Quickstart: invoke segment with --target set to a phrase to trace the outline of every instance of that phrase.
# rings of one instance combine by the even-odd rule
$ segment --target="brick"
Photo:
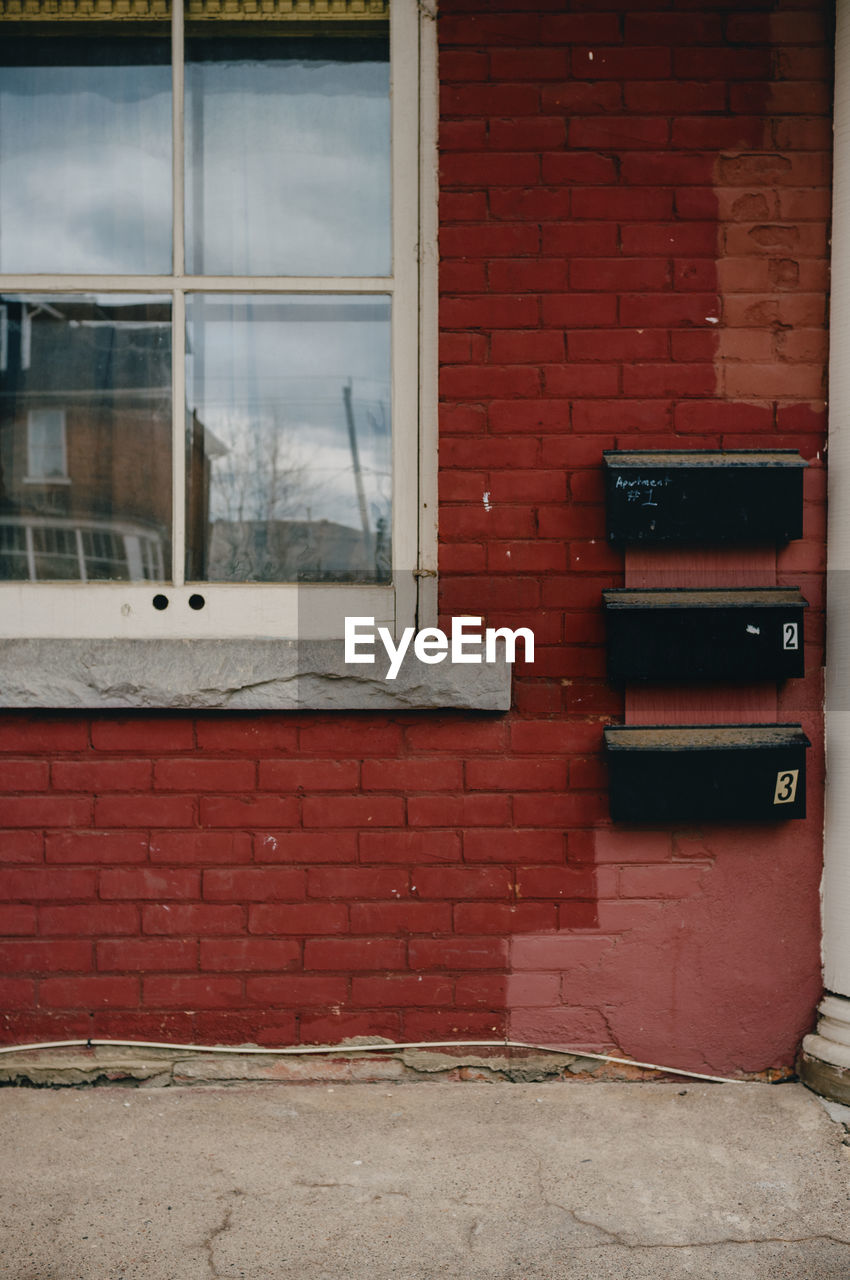
[[[125,971],[142,973],[154,971],[175,971],[196,970],[198,957],[196,942],[188,940],[166,939],[131,939],[103,940],[96,943],[96,966],[99,971]]]
[[[368,868],[318,867],[307,869],[307,893],[310,898],[344,899],[353,901],[365,899],[388,900],[392,898],[407,897],[409,878],[407,871],[391,868],[384,869]]]
[[[671,71],[671,55],[668,49],[656,47],[627,48],[607,47],[597,48],[576,47],[573,51],[572,70],[574,76],[581,79],[604,80],[633,80],[639,77],[656,80],[669,75]]]
[[[447,186],[462,187],[521,185],[535,185],[540,179],[540,163],[537,155],[524,152],[472,152],[449,152],[441,157],[440,168],[441,181]]]
[[[586,792],[560,795],[527,793],[518,794],[514,799],[514,819],[519,826],[538,825],[542,826],[569,827],[591,826],[608,815],[607,796]]]
[[[440,122],[439,137],[439,148],[441,153],[457,150],[466,152],[478,148],[483,148],[487,142],[487,122],[480,118],[470,118],[463,120],[444,120]]]
[[[411,797],[408,802],[408,821],[411,826],[448,826],[452,827],[479,826],[490,827],[507,825],[510,821],[510,800],[508,796],[481,793],[477,795],[455,796],[427,796]]]
[[[677,899],[691,896],[700,890],[705,871],[703,867],[695,865],[667,865],[657,866],[626,866],[620,870],[620,892],[623,897]]]
[[[670,127],[666,118],[658,116],[641,117],[636,114],[622,117],[608,115],[587,117],[570,121],[569,143],[571,147],[597,148],[607,150],[614,148],[618,150],[630,149],[645,150],[655,146],[663,146],[668,142]]]
[[[428,1040],[457,1039],[462,1036],[471,1039],[503,1038],[507,1035],[506,1018],[503,1012],[453,1009],[449,1013],[429,1008],[428,1010],[403,1010],[403,1038],[414,1042]]]
[[[436,933],[451,933],[452,921],[451,905],[446,902],[407,902],[353,903],[350,910],[352,934],[389,935]]]
[[[441,219],[444,225],[459,222],[480,222],[486,218],[488,205],[487,195],[482,191],[456,191],[443,193],[440,200]]]
[[[89,972],[92,968],[92,945],[88,942],[80,940],[58,942],[54,941],[28,939],[0,943],[0,967],[4,974],[27,974],[31,975],[74,972]]]
[[[606,360],[633,360],[661,358],[667,356],[669,349],[669,336],[666,330],[640,327],[635,329],[601,330],[594,332],[571,332],[568,336],[568,352],[570,360],[581,361]]]
[[[691,113],[716,112],[722,111],[726,105],[726,85],[722,79],[706,82],[697,80],[688,82],[677,80],[646,81],[642,80],[626,83],[623,87],[625,105],[631,111],[643,114],[657,112],[669,116]]]
[[[483,399],[493,395],[501,397],[509,396],[534,397],[540,390],[539,378],[535,369],[524,365],[498,367],[494,365],[479,368],[462,366],[443,367],[440,372],[440,391],[442,396],[462,398]]]
[[[402,941],[393,939],[372,939],[337,938],[333,939],[307,939],[304,945],[304,970],[339,971],[389,970],[404,968],[405,958],[405,945]]]
[[[59,795],[47,795],[11,796],[7,795],[0,799],[0,824],[9,827],[79,827],[91,825],[92,803],[91,798]]]
[[[599,185],[609,187],[618,181],[618,169],[612,157],[589,151],[566,150],[544,153],[541,159],[541,179],[544,184],[549,184],[562,191],[562,202],[566,203],[571,188],[577,186]],[[542,220],[550,220],[558,215],[553,209],[546,209],[537,216]],[[569,210],[565,210],[561,217],[567,218]],[[570,198],[569,209],[573,206]]]
[[[362,784],[364,790],[428,792],[460,789],[463,779],[463,767],[460,761],[439,758],[431,760],[415,758],[391,760],[369,760],[364,762]]]
[[[36,909],[32,906],[11,905],[7,906],[0,904],[0,937],[31,934],[36,932]]]
[[[597,894],[597,880],[595,868],[584,866],[547,866],[522,868],[517,871],[517,896],[524,899],[533,898],[573,898],[594,900]]]
[[[663,430],[669,426],[671,406],[668,400],[655,398],[647,400],[625,399],[618,401],[595,400],[577,404],[574,409],[574,427],[577,432],[609,432],[615,423],[621,431]]]
[[[327,756],[337,759],[351,758],[357,760],[370,756],[389,756],[397,751],[401,742],[401,727],[378,717],[366,716],[349,716],[344,720],[318,721],[305,725],[300,731],[300,744],[302,753],[306,755]]]
[[[47,833],[45,837],[45,859],[47,863],[136,863],[145,861],[148,855],[148,833],[125,831],[114,832],[94,831],[57,831]]]
[[[556,908],[554,904],[536,903],[508,904],[489,902],[465,902],[456,904],[454,908],[454,929],[456,933],[486,934],[491,933],[506,935],[511,933],[539,931],[556,928]]]
[[[161,935],[206,936],[213,934],[230,934],[243,932],[245,920],[244,908],[236,905],[186,904],[151,904],[142,908],[142,930],[144,934]]]
[[[687,222],[643,223],[628,221],[621,225],[622,252],[627,255],[643,256],[647,255],[656,256],[700,256],[717,257],[718,227],[716,222],[700,221]]]
[[[301,869],[273,867],[238,867],[207,869],[203,874],[203,896],[206,901],[255,902],[280,901],[301,901],[305,894],[305,874]]]
[[[131,795],[117,794],[95,797],[95,825],[102,827],[185,827],[195,825],[195,802],[192,796],[170,796],[150,793],[146,795]],[[90,821],[67,824],[89,827]]]
[[[300,936],[338,934],[348,932],[348,908],[346,904],[334,902],[302,903],[295,905],[262,905],[249,907],[248,931],[252,934],[267,934]]]
[[[598,113],[613,112],[621,112],[623,107],[622,86],[613,82],[600,81],[584,82],[577,80],[568,80],[555,85],[542,84],[540,95],[540,109],[549,114],[560,110],[570,118]]]
[[[0,899],[9,900],[38,901],[88,899],[93,898],[97,873],[89,870],[69,870],[49,868],[27,868],[0,870]]]
[[[565,851],[565,838],[563,833],[538,828],[525,830],[513,829],[503,829],[498,832],[465,830],[463,836],[465,862],[482,862],[508,863],[559,862],[563,860]]]
[[[724,372],[724,385],[727,395],[738,398],[751,397],[764,399],[787,398],[801,400],[822,398],[825,393],[826,371],[822,363],[812,364],[784,364],[776,362],[765,365],[728,365]]]
[[[200,969],[205,970],[216,970],[232,972],[259,971],[282,971],[298,968],[301,960],[301,946],[297,941],[253,937],[232,939],[200,939]]]
[[[448,868],[422,867],[416,868],[412,873],[411,891],[416,892],[419,897],[429,899],[459,899],[468,900],[509,898],[513,891],[513,874],[506,866],[465,866]]]
[[[288,718],[272,715],[256,714],[249,716],[234,716],[229,713],[225,716],[218,713],[209,717],[199,717],[196,728],[198,747],[203,750],[239,753],[243,755],[293,754],[298,748],[298,731]]]
[[[596,364],[580,364],[568,362],[550,367],[543,367],[544,387],[547,394],[560,397],[593,397],[597,396],[609,398],[620,391],[620,369],[618,365]]]
[[[543,226],[541,239],[543,255],[566,255],[570,257],[609,257],[619,252],[618,228],[604,213],[599,221],[559,222]]]
[[[544,116],[538,115],[530,118],[513,119],[494,119],[489,122],[488,141],[490,147],[502,152],[543,151],[564,147],[566,140],[566,129],[563,115]]]
[[[566,785],[566,765],[559,760],[523,759],[494,760],[469,760],[466,764],[466,785],[468,789],[504,790],[510,792],[524,790],[563,790]]]
[[[299,802],[296,798],[271,795],[259,797],[225,796],[202,796],[200,800],[201,824],[206,827],[227,827],[253,829],[257,827],[299,826]]]
[[[105,869],[100,873],[99,890],[101,899],[141,899],[164,900],[192,899],[200,897],[200,875],[198,871],[150,868]]]
[[[518,117],[524,115],[533,116],[539,109],[540,94],[535,85],[515,84],[466,84],[458,85],[442,84],[440,95],[441,113],[443,117],[450,116]]]
[[[772,407],[765,405],[732,403],[718,400],[680,402],[674,409],[674,426],[677,432],[748,431],[767,432],[772,431],[774,426]]]
[[[150,760],[128,759],[108,760],[91,758],[84,760],[55,761],[51,767],[52,784],[55,790],[84,791],[129,791],[150,789],[152,766]]]
[[[562,360],[564,356],[564,336],[557,332],[544,330],[516,331],[503,330],[495,332],[491,337],[490,352],[491,360],[496,364],[502,363],[519,364],[524,362],[537,363]],[[446,497],[443,492],[441,483],[441,497]]]
[[[363,832],[360,836],[360,863],[398,863],[409,865],[416,863],[429,862],[442,865],[458,862],[461,856],[461,838],[459,833],[444,830],[436,831],[419,831],[380,832]]]
[[[0,863],[5,864],[24,863],[29,864],[42,862],[44,851],[44,839],[41,832],[20,829],[9,831],[0,831]]]
[[[256,767],[253,762],[246,760],[177,759],[156,761],[154,773],[154,784],[156,788],[165,790],[194,791],[246,791],[254,789],[256,782]]]
[[[248,977],[247,984],[247,1000],[266,1006],[277,1006],[310,1009],[330,1005],[337,1005],[346,1001],[348,996],[348,979],[343,977],[320,977],[309,975],[282,975],[270,977]]]
[[[512,82],[528,80],[536,83],[548,80],[560,80],[568,78],[568,54],[566,50],[552,47],[538,48],[494,50],[490,53],[490,77],[493,82]]]
[[[242,863],[251,861],[252,847],[251,836],[247,833],[184,831],[171,832],[163,831],[152,833],[150,840],[150,858],[152,862],[206,865],[210,863]]]
[[[20,1010],[29,1011],[36,1006],[35,983],[26,979],[0,978],[0,1005],[7,1013]]]
[[[552,291],[562,291],[568,287],[568,265],[564,258],[549,258],[537,256],[532,259],[497,259],[488,264],[488,273],[493,290],[505,294],[519,294]],[[526,307],[526,317],[533,315],[533,323],[537,322],[538,304],[532,300],[533,308]]]
[[[139,978],[96,976],[68,977],[43,979],[39,985],[39,1003],[48,1008],[93,1010],[103,1008],[137,1008],[139,1003]]]
[[[359,763],[354,760],[335,761],[324,759],[318,760],[299,759],[295,760],[266,760],[260,762],[259,775],[259,790],[271,790],[289,793],[300,791],[308,793],[318,791],[348,791],[357,789],[359,780]]]
[[[769,80],[771,75],[770,59],[771,55],[769,48],[737,48],[726,46],[710,49],[695,47],[682,47],[673,51],[673,74],[676,79],[691,80],[699,79],[712,80]]]
[[[681,396],[704,396],[712,394],[717,384],[717,372],[712,364],[638,364],[626,367],[623,371],[623,395],[639,397]]]
[[[44,718],[40,715],[36,718],[26,715],[6,714],[0,717],[0,752],[18,755],[26,753],[51,755],[60,752],[85,751],[89,744],[89,727],[86,721],[78,719]]]
[[[0,792],[40,791],[46,789],[49,783],[49,766],[47,761],[4,759],[0,761]]]
[[[278,832],[256,833],[254,841],[254,860],[259,863],[343,863],[356,861],[358,835],[353,831],[340,830],[324,832],[319,831],[303,832],[282,831]]]
[[[507,975],[478,973],[473,975],[465,975],[458,977],[455,983],[455,1004],[466,1009],[482,1008],[500,1010],[505,1009],[509,979]]]
[[[129,935],[139,933],[139,912],[137,907],[130,904],[92,903],[83,905],[42,907],[39,912],[39,933],[44,936],[78,936]]]
[[[558,1005],[560,1001],[561,976],[557,973],[526,972],[511,975],[507,980],[506,1001],[511,1008],[530,1007],[544,1007]]]
[[[620,317],[623,324],[638,326],[650,316],[654,324],[669,325],[692,325],[701,326],[718,321],[720,301],[715,293],[678,295],[633,293],[626,293],[620,297]]]
[[[404,801],[397,797],[380,797],[372,795],[353,796],[329,796],[321,798],[307,797],[303,803],[303,822],[305,827],[354,827],[358,828],[399,826],[404,824]]]
[[[451,937],[435,939],[419,938],[411,939],[408,945],[409,964],[412,969],[445,969],[461,971],[471,970],[504,969],[508,961],[508,940],[497,936],[486,935],[481,937]]]
[[[113,717],[99,716],[92,724],[91,730],[92,744],[96,750],[135,753],[154,753],[191,750],[194,746],[194,734],[192,721],[184,717],[156,716]]]
[[[243,1002],[242,979],[234,977],[178,976],[152,975],[143,978],[143,993],[145,1006],[153,1008],[196,1009],[228,1009]]]
[[[430,1006],[443,1007],[453,1004],[453,984],[451,979],[440,975],[421,975],[412,974],[375,977],[354,977],[352,981],[351,1002],[353,1006],[380,1008],[414,1007]]]

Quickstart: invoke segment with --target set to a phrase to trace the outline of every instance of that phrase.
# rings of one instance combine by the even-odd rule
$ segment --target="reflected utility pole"
[[[350,378],[343,388],[343,395],[356,488],[363,532],[366,537],[370,537],[370,528],[365,494],[360,464],[352,402],[352,382]]]

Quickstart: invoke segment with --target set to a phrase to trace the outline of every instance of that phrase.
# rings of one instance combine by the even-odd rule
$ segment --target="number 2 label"
[[[791,803],[795,800],[799,773],[799,769],[780,771],[777,775],[773,804]]]
[[[783,623],[783,650],[797,650],[799,646],[798,627],[798,623],[794,622]]]

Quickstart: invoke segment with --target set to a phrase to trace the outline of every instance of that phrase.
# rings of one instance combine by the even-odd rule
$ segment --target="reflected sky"
[[[188,332],[187,391],[189,409],[214,436],[211,483],[210,512],[211,520],[330,520],[358,529],[361,523],[343,388],[350,384],[356,440],[370,526],[373,532],[379,519],[389,520],[391,500],[390,348],[390,300],[378,297],[229,298],[194,295],[187,299]]]
[[[171,96],[168,40],[149,38],[15,36],[3,39],[0,57],[0,270],[7,272],[166,273],[171,270]]]
[[[194,273],[280,275],[382,275],[390,272],[390,163],[389,72],[386,41],[354,39],[241,39],[221,38],[188,39],[186,82],[187,179],[187,262]]]

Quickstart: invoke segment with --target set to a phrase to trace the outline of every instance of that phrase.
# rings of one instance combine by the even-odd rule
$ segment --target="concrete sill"
[[[254,640],[0,640],[0,706],[5,708],[96,709],[275,710],[388,710],[450,708],[503,712],[511,707],[511,667],[503,659],[494,664],[424,664],[408,657],[394,682],[386,680],[387,660],[379,656],[374,665],[345,665],[342,641]]]

